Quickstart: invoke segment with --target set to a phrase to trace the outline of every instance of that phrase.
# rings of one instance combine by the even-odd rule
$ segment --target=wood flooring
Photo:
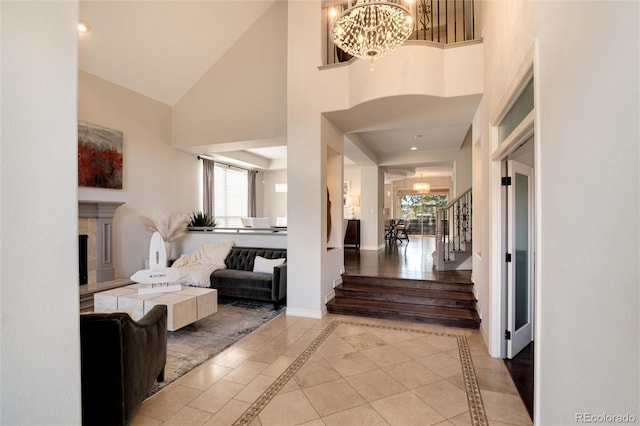
[[[507,368],[530,416],[533,420],[534,385],[534,342],[532,342],[527,346],[511,360],[507,359],[504,360]]]

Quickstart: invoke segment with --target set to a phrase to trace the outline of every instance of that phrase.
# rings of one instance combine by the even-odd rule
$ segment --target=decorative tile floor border
[[[457,335],[403,327],[335,320],[328,325],[322,332],[296,359],[261,395],[233,424],[233,426],[245,426],[250,424],[267,405],[299,370],[314,353],[318,348],[333,332],[340,325],[360,326],[407,332],[456,338],[460,356],[460,360],[471,420],[472,426],[487,426],[488,422],[483,403],[466,337]]]
[[[488,421],[484,407],[479,386],[477,380],[469,347],[465,336],[458,336],[457,338],[461,364],[471,419],[472,426],[484,426],[488,425]]]

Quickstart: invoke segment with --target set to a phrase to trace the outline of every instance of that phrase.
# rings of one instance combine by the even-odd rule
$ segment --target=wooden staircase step
[[[463,291],[435,290],[410,287],[397,287],[362,284],[344,283],[335,288],[337,298],[343,298],[373,300],[381,302],[404,303],[420,305],[441,306],[475,308],[476,302],[474,294],[469,291]]]
[[[458,278],[447,281],[443,279],[434,280],[416,279],[399,278],[376,276],[353,275],[343,274],[343,284],[367,284],[381,286],[410,288],[451,291],[473,292],[473,282]]]
[[[405,320],[429,323],[435,323],[447,326],[478,329],[480,325],[480,320],[475,309],[419,305],[402,303],[382,302],[373,300],[369,300],[345,298],[335,298],[327,303],[327,310],[331,313],[379,318]]]

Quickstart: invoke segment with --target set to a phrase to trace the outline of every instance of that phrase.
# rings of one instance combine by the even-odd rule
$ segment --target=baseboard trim
[[[286,316],[292,316],[308,318],[317,319],[322,319],[323,317],[322,309],[318,310],[307,309],[295,308],[287,307],[286,312]]]
[[[325,305],[330,301],[335,298],[336,294],[335,295],[335,290],[332,290],[326,294],[325,297]],[[326,307],[325,308],[326,310]]]

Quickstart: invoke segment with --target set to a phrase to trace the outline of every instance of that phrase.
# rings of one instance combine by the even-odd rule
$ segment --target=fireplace
[[[79,268],[80,284],[90,284],[115,280],[115,271],[113,261],[114,256],[112,243],[113,219],[117,208],[124,203],[121,202],[79,201],[78,212],[78,229],[80,248],[80,263]],[[83,258],[86,259],[87,279],[85,283],[83,281],[81,267],[82,269]],[[86,236],[86,255],[82,255],[82,236]]]
[[[79,284],[81,285],[88,284],[88,235],[82,233],[79,237]]]

